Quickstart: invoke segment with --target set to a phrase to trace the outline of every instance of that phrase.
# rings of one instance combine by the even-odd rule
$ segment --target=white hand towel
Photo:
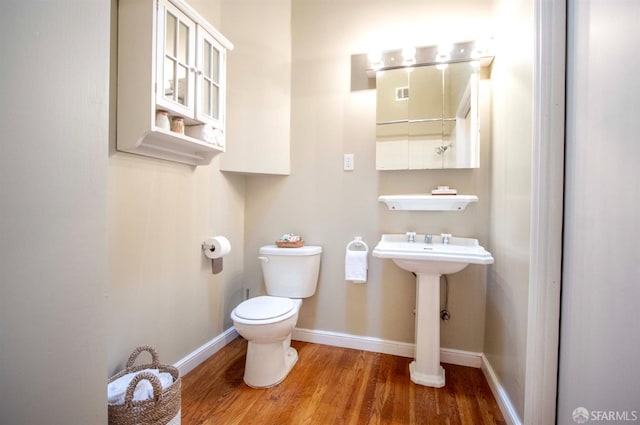
[[[361,251],[349,250],[347,249],[345,257],[345,280],[349,280],[355,283],[365,283],[367,280],[367,251]]]

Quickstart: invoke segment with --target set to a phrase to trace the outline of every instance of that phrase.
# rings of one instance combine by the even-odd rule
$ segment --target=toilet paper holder
[[[206,251],[208,251],[212,253],[215,252],[215,247],[212,245],[207,244],[206,241],[201,243],[201,248],[204,254],[206,255]]]
[[[229,253],[231,248],[229,241],[223,236],[213,236],[201,243],[201,249],[205,257],[211,260],[212,272],[213,274],[217,274],[221,272],[223,267],[223,259],[222,257]]]
[[[208,245],[206,241],[201,243],[201,247],[203,254],[209,259],[214,259],[213,256],[217,248],[213,245],[209,244]]]

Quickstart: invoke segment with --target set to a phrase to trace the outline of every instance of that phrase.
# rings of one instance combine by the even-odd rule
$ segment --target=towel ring
[[[346,250],[361,251],[369,252],[369,248],[367,244],[362,240],[362,237],[358,236],[356,236],[352,241],[347,244]],[[361,248],[359,249],[351,249],[353,248]]]

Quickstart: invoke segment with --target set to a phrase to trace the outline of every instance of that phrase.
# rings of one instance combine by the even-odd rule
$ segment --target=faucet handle
[[[442,239],[442,243],[444,244],[448,244],[449,243],[452,236],[452,234],[448,233],[442,233],[441,235]]]
[[[407,240],[409,242],[415,242],[416,232],[406,232]]]

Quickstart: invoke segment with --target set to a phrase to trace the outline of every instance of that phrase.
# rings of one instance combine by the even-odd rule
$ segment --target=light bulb
[[[403,61],[403,65],[408,66],[415,64],[416,60],[415,61],[416,48],[412,46],[407,46],[409,47],[404,47],[402,50]]]
[[[372,69],[379,69],[383,67],[384,63],[382,59],[382,53],[379,51],[373,51],[368,53],[368,58],[370,65]]]
[[[476,59],[486,55],[489,49],[490,41],[490,40],[485,38],[483,39],[478,39],[475,41],[473,49],[471,55],[472,58]]]
[[[453,45],[450,43],[443,43],[438,45],[437,49],[436,62],[445,62],[449,61],[451,56],[450,56]]]

